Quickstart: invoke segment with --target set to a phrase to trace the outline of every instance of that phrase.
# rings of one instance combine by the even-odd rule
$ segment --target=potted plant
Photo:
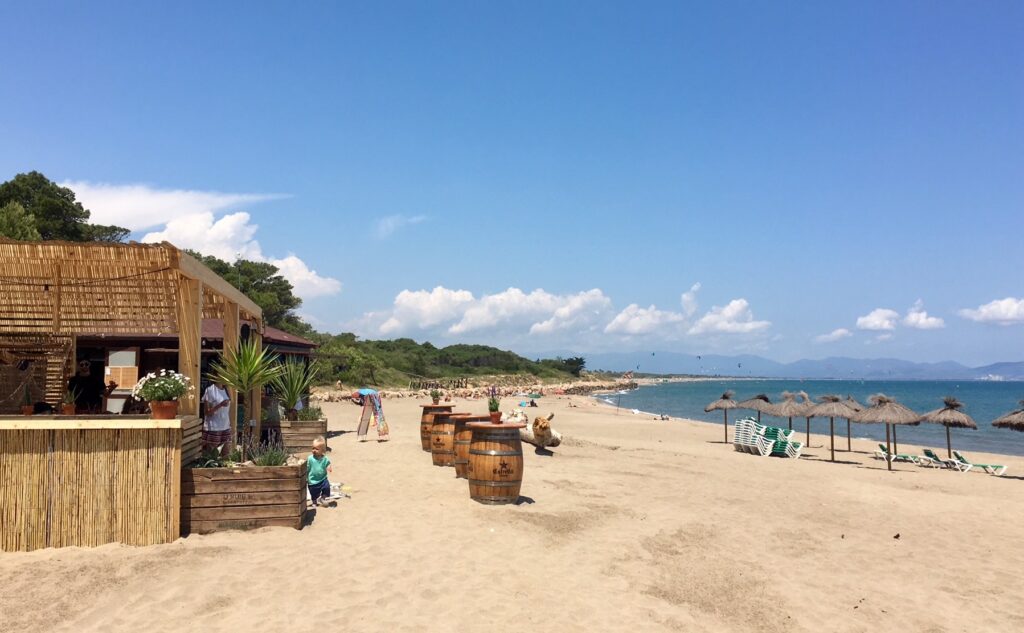
[[[500,410],[500,401],[494,394],[488,398],[488,409],[492,424],[500,424],[502,414]]]
[[[432,400],[432,404],[437,405],[439,404],[442,393],[436,389],[432,389],[430,392],[430,396]]]
[[[30,416],[34,414],[34,406],[28,384],[26,384],[23,389],[23,393],[21,411],[23,415]]]
[[[61,410],[62,415],[67,415],[72,416],[76,414],[76,402],[79,395],[78,389],[74,388],[70,388],[65,391],[63,396]]]
[[[194,387],[188,377],[172,370],[161,369],[158,373],[152,372],[141,378],[132,390],[132,397],[149,403],[152,419],[174,419],[177,415],[179,398],[187,393],[194,391]]]
[[[282,370],[276,356],[271,354],[252,340],[241,342],[236,350],[230,350],[214,362],[211,368],[210,377],[218,382],[234,389],[240,394],[249,394],[269,383],[273,382]],[[246,406],[239,401],[239,409],[242,420],[247,421],[243,435],[243,447],[249,444],[250,425],[246,413]],[[261,420],[255,420],[252,432],[259,438]],[[235,420],[232,420],[232,441],[236,438]]]
[[[273,379],[271,383],[285,410],[286,419],[290,421],[298,420],[297,408],[302,399],[308,392],[316,376],[316,362],[307,365],[303,362],[298,360],[289,360],[282,364],[279,374]]]

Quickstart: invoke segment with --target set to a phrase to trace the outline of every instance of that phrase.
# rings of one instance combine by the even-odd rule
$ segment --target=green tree
[[[306,332],[312,332],[312,328],[306,324],[294,313],[301,304],[301,299],[294,295],[291,283],[278,273],[278,268],[268,263],[240,259],[231,264],[213,256],[205,256],[194,251],[187,251],[261,307],[264,321],[268,325],[301,335]]]
[[[40,240],[40,234],[35,225],[34,217],[25,211],[24,207],[16,201],[11,201],[0,207],[0,236],[16,240],[29,241]]]
[[[40,239],[49,240],[121,242],[130,234],[129,230],[118,226],[89,224],[90,212],[76,201],[74,192],[68,188],[59,186],[40,173],[34,171],[27,173],[19,174],[9,181],[0,184],[0,207],[11,202],[18,202],[34,220]]]

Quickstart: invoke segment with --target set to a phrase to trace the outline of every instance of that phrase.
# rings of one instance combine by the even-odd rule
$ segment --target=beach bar
[[[25,399],[59,410],[76,358],[78,337],[98,333],[173,334],[178,337],[177,371],[200,385],[201,325],[204,318],[224,321],[223,349],[237,347],[245,321],[250,339],[261,343],[262,313],[257,305],[194,258],[170,244],[27,242],[0,239],[0,521],[0,550],[13,551],[62,546],[91,546],[111,542],[139,545],[169,542],[180,535],[182,468],[199,454],[199,392],[180,398],[177,420],[155,420],[143,415],[22,415],[20,409]],[[260,394],[246,394],[252,416],[259,424]],[[139,375],[120,370],[117,377],[133,384]],[[104,381],[114,377],[109,367],[104,367]],[[232,394],[232,425],[238,394]]]

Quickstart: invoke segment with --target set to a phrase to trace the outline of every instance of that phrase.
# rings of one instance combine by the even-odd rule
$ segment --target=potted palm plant
[[[271,383],[285,410],[286,419],[295,422],[298,418],[297,408],[301,400],[308,392],[316,376],[316,363],[311,363],[307,366],[304,362],[296,360],[289,360],[281,365],[281,370]]]
[[[138,381],[132,390],[132,396],[137,399],[147,401],[150,407],[152,419],[174,419],[177,415],[179,398],[195,389],[188,377],[171,370],[162,369],[158,372],[151,372]]]
[[[437,405],[439,404],[442,395],[440,391],[436,389],[432,389],[430,392],[430,396],[432,400],[432,404]]]
[[[242,342],[236,350],[230,350],[223,354],[212,364],[210,373],[211,379],[234,389],[240,394],[249,394],[267,384],[272,383],[281,372],[281,366],[274,356],[251,340]],[[250,423],[246,422],[243,434],[243,448],[249,444]],[[247,407],[239,401],[239,408],[242,420],[247,421]],[[260,430],[260,420],[255,420],[253,432],[258,439]],[[236,421],[232,419],[232,439],[237,438],[235,426]]]
[[[70,388],[65,391],[62,401],[61,411],[62,415],[68,415],[72,416],[76,414],[76,402],[79,395],[78,389],[74,388]]]

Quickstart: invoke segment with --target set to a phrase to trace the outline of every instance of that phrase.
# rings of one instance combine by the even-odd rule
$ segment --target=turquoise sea
[[[704,413],[704,407],[721,396],[725,390],[734,390],[737,403],[761,393],[768,395],[772,402],[780,401],[782,391],[805,391],[814,399],[826,394],[850,395],[865,405],[872,394],[884,393],[921,414],[943,406],[942,397],[952,394],[965,404],[964,411],[977,422],[978,430],[952,429],[953,448],[1024,456],[1024,433],[992,427],[991,422],[998,417],[1019,407],[1018,401],[1024,398],[1024,382],[938,381],[739,380],[722,379],[711,381],[657,384],[626,392],[596,396],[609,403],[627,409],[693,419],[722,425],[722,411]],[[898,442],[940,448],[946,447],[945,430],[941,425],[923,423],[915,427],[898,427]],[[885,439],[885,425],[854,424],[851,431],[854,438]],[[836,420],[836,448],[845,447],[846,420]],[[813,418],[810,432],[828,434],[829,419]],[[787,420],[762,415],[762,423],[786,426]],[[748,415],[756,416],[756,412],[730,410],[729,421]],[[805,431],[805,418],[793,419],[794,428]]]

